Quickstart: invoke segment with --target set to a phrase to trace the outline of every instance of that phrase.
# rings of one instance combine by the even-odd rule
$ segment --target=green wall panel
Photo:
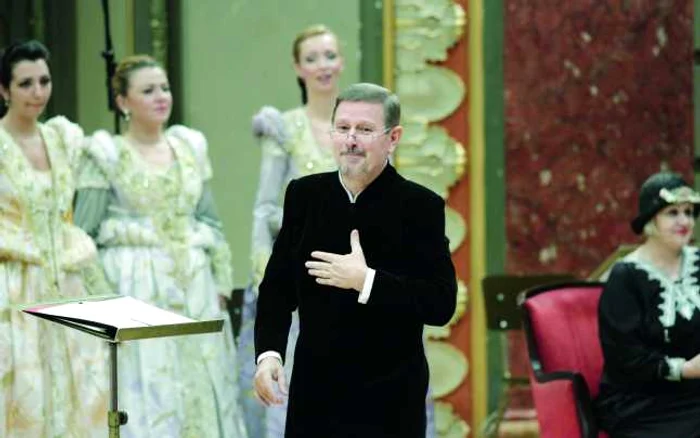
[[[183,99],[180,103],[184,122],[206,134],[214,169],[214,192],[227,237],[232,247],[236,286],[243,287],[249,280],[249,259],[252,210],[258,177],[260,151],[249,130],[251,118],[262,105],[273,105],[283,110],[298,106],[300,99],[292,66],[291,44],[296,34],[306,26],[318,23],[327,24],[339,37],[345,59],[344,86],[360,79],[359,47],[360,9],[358,0],[259,0],[254,2],[199,0],[182,2],[182,83]]]

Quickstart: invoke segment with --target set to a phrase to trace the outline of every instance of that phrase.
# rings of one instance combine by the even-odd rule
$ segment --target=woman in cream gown
[[[0,302],[0,436],[7,438],[66,437],[90,438],[107,434],[108,380],[106,347],[98,338],[22,313],[20,307],[31,303],[48,302],[110,292],[97,261],[96,249],[90,237],[71,223],[71,207],[75,186],[74,169],[79,161],[84,138],[81,128],[62,117],[56,117],[43,124],[37,121],[51,95],[51,81],[48,65],[48,51],[35,40],[6,47],[0,66],[0,89],[7,112],[0,122]]]
[[[114,137],[102,130],[95,133],[87,149],[87,159],[82,168],[76,205],[76,222],[95,238],[107,277],[119,293],[198,320],[227,317],[221,306],[221,296],[231,294],[232,286],[230,253],[217,217],[209,184],[212,174],[205,138],[200,132],[181,126],[162,129],[170,114],[171,97],[165,71],[149,56],[133,56],[122,61],[116,70],[114,89],[120,109],[130,120],[125,135]],[[120,355],[120,406],[129,414],[129,422],[123,429],[122,436],[144,438],[243,438],[247,436],[238,403],[236,361],[231,326],[227,320],[222,333],[145,340],[124,344]]]

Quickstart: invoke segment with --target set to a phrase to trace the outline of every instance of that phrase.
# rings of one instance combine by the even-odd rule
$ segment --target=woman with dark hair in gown
[[[19,310],[21,306],[111,293],[102,273],[95,245],[88,235],[72,223],[71,205],[76,187],[76,173],[84,147],[83,129],[60,115],[43,123],[39,121],[52,94],[52,80],[47,49],[37,41],[25,41],[7,47],[1,57],[0,66],[0,128],[0,437],[9,438],[63,437],[90,438],[106,434],[108,393],[107,350],[103,342],[96,337],[25,314]]]

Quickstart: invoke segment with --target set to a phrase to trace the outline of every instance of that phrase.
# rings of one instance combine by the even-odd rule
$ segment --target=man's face
[[[381,173],[388,158],[395,148],[401,135],[401,127],[397,126],[388,130],[384,123],[384,113],[382,104],[377,103],[342,101],[337,107],[333,124],[333,133],[332,138],[335,157],[342,176],[346,179],[368,184],[372,181]]]

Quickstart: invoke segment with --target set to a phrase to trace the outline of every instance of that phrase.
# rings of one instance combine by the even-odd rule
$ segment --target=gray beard
[[[364,164],[357,168],[354,168],[346,164],[340,165],[340,171],[341,175],[349,177],[356,177],[361,175],[365,175],[369,172],[367,168]]]

